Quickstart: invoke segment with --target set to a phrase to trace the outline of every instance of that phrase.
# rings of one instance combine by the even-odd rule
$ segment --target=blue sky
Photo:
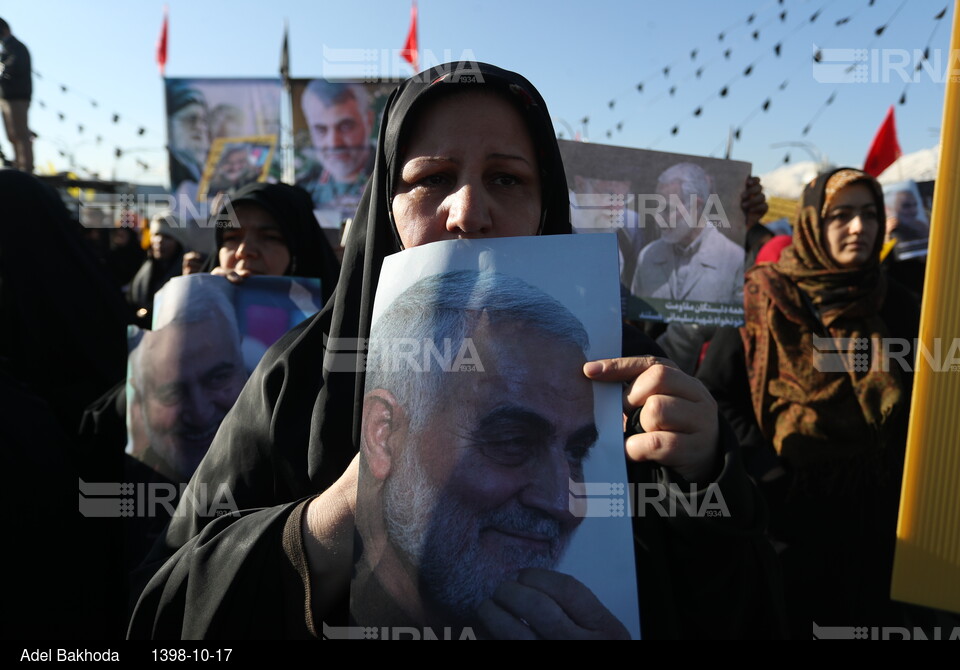
[[[905,154],[937,144],[942,121],[943,71],[960,66],[948,53],[954,3],[947,0],[775,0],[572,1],[568,0],[419,0],[420,40],[424,65],[449,59],[474,58],[521,72],[541,89],[560,133],[583,132],[582,119],[589,116],[585,137],[595,142],[702,155],[721,155],[730,127],[742,127],[732,158],[752,162],[758,175],[780,166],[787,151],[794,162],[810,158],[802,148],[770,148],[775,143],[808,141],[835,163],[861,165],[869,144],[889,105],[897,103],[906,86],[907,103],[896,107],[900,143]],[[30,122],[38,137],[35,151],[38,168],[66,169],[70,162],[110,176],[156,184],[166,181],[165,131],[162,84],[154,58],[163,2],[104,0],[77,2],[34,0],[5,6],[0,14],[31,51],[37,78]],[[373,49],[373,59],[356,61],[357,77],[372,65],[384,76],[407,76],[412,71],[397,58],[409,24],[410,0],[335,2],[171,0],[168,76],[265,77],[277,74],[284,19],[289,20],[292,76],[320,76],[334,60],[329,49]],[[830,83],[838,74],[811,61],[816,49],[867,49],[866,83]],[[928,68],[917,74],[913,68],[935,29]],[[824,65],[843,61],[844,53],[825,51]],[[122,159],[113,157],[116,146],[125,149]],[[947,15],[938,22],[932,18],[946,7]],[[832,105],[822,105],[835,92]],[[759,110],[768,97],[769,110]],[[717,95],[725,84],[729,94]],[[780,57],[772,50],[780,42]]]

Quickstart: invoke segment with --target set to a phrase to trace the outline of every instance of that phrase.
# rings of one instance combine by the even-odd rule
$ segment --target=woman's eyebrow
[[[530,164],[529,160],[523,156],[517,155],[495,152],[487,155],[487,159],[497,159],[516,160],[521,161],[525,163]]]
[[[859,209],[861,210],[872,209],[876,209],[875,203],[871,202],[858,205],[856,204],[848,204],[836,205],[829,210],[829,212],[835,212]]]
[[[453,157],[438,155],[433,155],[431,156],[417,156],[407,161],[407,164],[412,163],[459,163],[459,161]]]

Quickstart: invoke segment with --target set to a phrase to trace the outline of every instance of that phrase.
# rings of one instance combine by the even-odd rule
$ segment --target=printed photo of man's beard
[[[359,146],[344,146],[324,148],[320,152],[321,161],[328,171],[346,177],[358,170],[362,169],[365,162],[367,146],[361,145]]]
[[[404,553],[416,569],[419,586],[424,598],[440,606],[456,620],[449,624],[469,622],[475,619],[477,609],[505,580],[516,579],[521,569],[528,568],[554,569],[564,553],[572,537],[573,529],[563,529],[558,521],[539,511],[521,506],[514,499],[507,508],[477,512],[460,501],[455,492],[445,495],[443,488],[432,485],[423,469],[415,449],[408,446],[400,460],[399,467],[384,484],[384,519],[389,540]],[[480,544],[482,531],[496,529],[549,538],[549,551],[535,551],[515,545],[504,546],[496,555],[485,554]]]

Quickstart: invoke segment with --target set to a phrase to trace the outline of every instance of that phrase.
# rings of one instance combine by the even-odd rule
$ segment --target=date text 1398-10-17
[[[154,661],[176,661],[180,662],[189,661],[228,661],[233,650],[229,648],[221,649],[154,649],[152,653]]]

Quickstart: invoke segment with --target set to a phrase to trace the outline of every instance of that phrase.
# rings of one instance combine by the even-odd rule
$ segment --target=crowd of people
[[[335,156],[351,180],[369,163],[369,174],[339,259],[315,220],[310,193],[293,185],[256,183],[227,194],[211,211],[215,239],[210,249],[196,248],[173,213],[160,213],[150,222],[150,251],[139,270],[111,275],[104,260],[112,245],[98,247],[52,191],[20,170],[0,170],[6,213],[0,228],[0,385],[8,410],[0,424],[5,464],[20,483],[5,495],[27,497],[40,481],[49,494],[14,521],[21,540],[10,554],[20,577],[6,603],[13,637],[254,638],[323,637],[327,625],[454,626],[473,629],[480,638],[624,638],[628,631],[584,585],[556,570],[555,561],[519,559],[558,543],[575,528],[565,495],[543,469],[572,479],[597,432],[582,402],[594,382],[623,388],[624,454],[630,484],[661,485],[683,501],[672,515],[636,515],[631,519],[642,636],[649,638],[809,638],[812,626],[901,625],[919,614],[889,599],[898,497],[912,384],[911,372],[862,361],[829,369],[815,355],[822,340],[916,336],[921,298],[889,276],[882,254],[886,223],[882,189],[874,178],[853,168],[817,175],[804,191],[791,239],[776,238],[758,222],[766,208],[758,179],[745,182],[741,204],[749,227],[742,292],[685,264],[683,278],[669,271],[679,247],[702,246],[724,260],[709,271],[741,275],[745,257],[715,229],[682,228],[639,256],[634,281],[682,291],[698,282],[744,302],[744,326],[713,329],[677,364],[668,357],[672,339],[652,340],[637,323],[622,321],[622,356],[591,361],[567,311],[538,316],[543,297],[493,285],[459,294],[452,280],[407,296],[391,327],[415,328],[434,320],[475,339],[506,381],[492,383],[499,405],[481,397],[464,404],[463,378],[450,374],[429,388],[335,364],[336,342],[378,340],[372,307],[385,257],[435,241],[572,234],[568,182],[546,102],[524,76],[489,65],[441,65],[404,83],[390,95],[371,154]],[[232,376],[230,398],[212,426],[194,426],[169,408],[199,402],[182,379],[141,392],[146,450],[177,452],[161,476],[185,487],[174,514],[146,525],[77,517],[75,482],[124,482],[135,476],[125,463],[127,324],[154,325],[153,296],[172,276],[205,272],[239,285],[256,275],[320,278],[324,308],[271,345],[242,388]],[[402,519],[373,535],[378,523],[358,511],[360,477],[379,482],[365,503],[392,509]],[[663,193],[703,187],[696,165],[682,164],[660,176]],[[333,92],[308,87],[302,103],[322,110],[360,103],[349,90]],[[705,518],[684,511],[707,490],[719,491],[729,513]],[[386,600],[385,615],[351,604],[351,577],[363,576],[362,589]],[[443,558],[429,512],[417,505],[453,506],[437,518],[458,559]],[[233,513],[211,515],[198,490],[228,489]],[[446,468],[418,464],[413,445],[464,458]],[[130,365],[145,366],[165,343],[156,338]],[[451,408],[446,424],[421,417],[424,407]],[[65,542],[79,551],[69,571],[56,558]],[[185,90],[173,108],[185,112],[202,103]],[[52,539],[48,526],[64,516],[66,538]],[[199,452],[178,446],[212,432]],[[534,354],[512,348],[517,342],[539,342]],[[512,488],[484,479],[497,469]],[[550,424],[530,407],[561,416]],[[225,386],[223,370],[203,383]],[[217,311],[195,306],[200,321]],[[122,534],[138,533],[134,551]],[[327,132],[314,118],[311,133]]]

